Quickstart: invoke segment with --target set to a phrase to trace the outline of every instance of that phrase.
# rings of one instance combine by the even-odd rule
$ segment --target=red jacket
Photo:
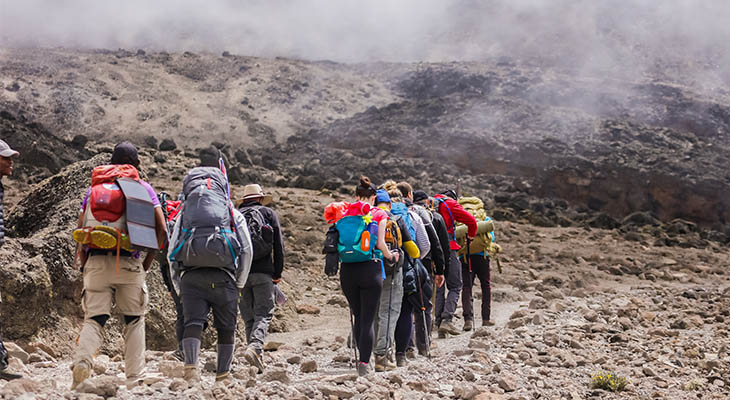
[[[439,194],[433,197],[439,200],[437,200],[439,214],[444,218],[450,237],[450,250],[458,250],[461,248],[454,239],[454,226],[455,222],[460,222],[466,224],[468,229],[467,233],[469,237],[475,237],[477,233],[477,221],[469,212],[465,211],[461,205],[456,201],[444,195]]]

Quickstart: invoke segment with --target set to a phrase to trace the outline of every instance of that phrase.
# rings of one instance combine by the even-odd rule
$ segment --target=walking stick
[[[421,281],[418,267],[416,264],[416,275],[418,283],[418,290],[420,299],[423,324],[424,334],[427,356],[430,360],[431,357],[430,348],[430,335],[427,327],[426,320],[426,311],[425,313],[426,308],[424,303],[423,296]]]
[[[357,350],[358,352],[357,343],[354,327],[354,315],[352,309],[353,308],[349,308],[350,313],[351,331],[351,342],[353,350],[355,368],[357,368],[357,364],[359,359],[358,357]]]

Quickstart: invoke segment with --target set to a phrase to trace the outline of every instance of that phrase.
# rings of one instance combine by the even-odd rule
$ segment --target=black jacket
[[[276,214],[271,208],[264,206],[257,200],[250,200],[243,203],[239,208],[242,210],[249,207],[257,207],[268,224],[272,227],[273,233],[273,247],[271,256],[253,261],[251,266],[250,273],[265,273],[271,275],[273,279],[280,279],[283,270],[284,262],[284,251],[283,240],[279,222]]]
[[[442,249],[440,239],[433,225],[433,213],[420,206],[416,207],[409,199],[405,199],[406,205],[424,219],[425,218],[429,218],[423,221],[431,246],[429,253],[424,257],[422,257],[426,266],[434,265],[434,270],[436,275],[443,275],[445,267],[444,258],[444,253]]]
[[[433,217],[433,227],[438,237],[438,243],[440,243],[441,248],[443,251],[443,258],[444,260],[442,273],[447,274],[450,262],[450,237],[447,229],[446,224],[442,216],[437,212],[432,212]],[[438,268],[436,272],[438,275]],[[432,246],[433,248],[433,241]]]

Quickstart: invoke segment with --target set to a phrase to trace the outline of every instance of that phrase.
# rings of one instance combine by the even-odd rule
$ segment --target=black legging
[[[360,362],[369,363],[374,341],[373,321],[378,310],[379,301],[383,283],[381,266],[380,262],[372,261],[357,263],[342,263],[340,271],[341,287],[347,299],[354,317],[354,340],[360,353]]]
[[[409,298],[414,294],[408,295],[406,294],[403,299],[399,318],[396,325],[395,334],[396,353],[404,353],[406,350],[411,340],[413,329],[413,306],[409,300]]]

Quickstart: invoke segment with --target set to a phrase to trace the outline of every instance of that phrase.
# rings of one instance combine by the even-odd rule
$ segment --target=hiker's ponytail
[[[396,182],[392,180],[389,180],[383,183],[382,188],[386,190],[392,201],[402,201],[403,194],[398,188]]]
[[[361,176],[360,179],[359,184],[356,188],[355,192],[357,197],[362,198],[368,198],[375,195],[377,188],[370,180],[367,176]]]

